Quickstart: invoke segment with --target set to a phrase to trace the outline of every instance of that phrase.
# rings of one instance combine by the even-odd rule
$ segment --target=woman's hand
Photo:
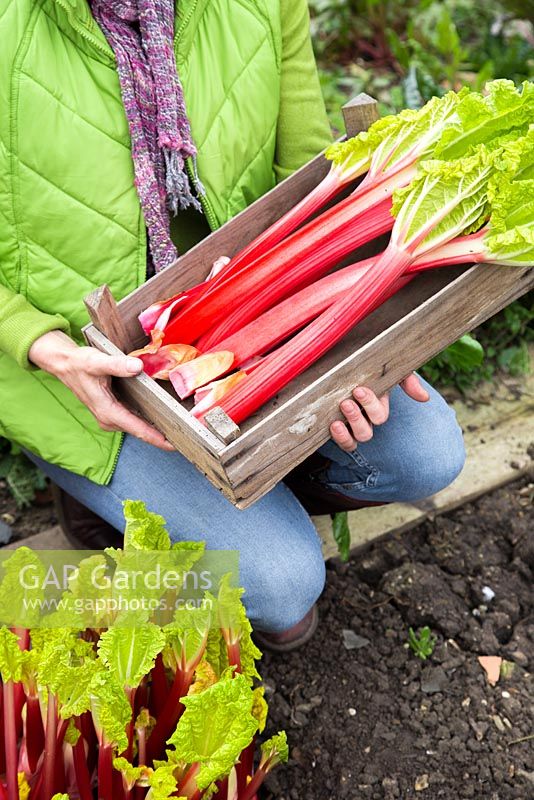
[[[80,347],[66,335],[59,331],[53,331],[38,338],[29,350],[29,360],[38,367],[54,375],[65,384],[92,413],[103,430],[126,432],[150,444],[165,450],[175,450],[159,431],[125,407],[116,399],[111,390],[111,377],[131,377],[140,373],[144,367],[141,359],[124,356],[108,356],[90,347]]]
[[[348,422],[336,421],[329,427],[332,438],[343,450],[350,451],[354,450],[358,443],[369,441],[373,435],[373,426],[385,423],[389,416],[389,398],[388,394],[378,398],[368,387],[356,387],[353,392],[354,400],[345,400],[340,405],[340,409]],[[419,402],[426,402],[429,398],[428,392],[423,388],[417,375],[412,374],[399,384],[409,397]]]

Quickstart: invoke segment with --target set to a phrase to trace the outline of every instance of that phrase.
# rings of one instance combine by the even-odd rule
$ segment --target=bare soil
[[[378,544],[348,564],[330,563],[327,586],[320,603],[321,627],[314,640],[301,650],[283,657],[266,654],[262,667],[270,705],[269,734],[285,727],[290,744],[290,764],[271,773],[265,797],[280,800],[388,800],[414,798],[425,800],[532,800],[534,796],[534,644],[534,484],[524,481],[508,486],[454,512],[424,524],[406,534]],[[433,654],[424,662],[407,647],[408,627],[429,626],[438,638]],[[491,687],[478,660],[482,654],[503,657],[507,674]]]

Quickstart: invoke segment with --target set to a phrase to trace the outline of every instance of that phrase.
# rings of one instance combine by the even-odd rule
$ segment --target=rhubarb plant
[[[53,612],[43,620],[32,617],[32,629],[0,627],[0,671],[2,679],[2,717],[0,793],[2,800],[159,800],[174,797],[198,800],[216,795],[223,800],[252,800],[268,771],[280,760],[288,760],[284,733],[269,741],[254,770],[255,739],[265,726],[267,709],[255,664],[261,654],[251,640],[251,628],[241,601],[242,592],[225,575],[215,595],[206,592],[202,606],[172,605],[170,620],[154,623],[146,611],[121,610],[103,617],[96,615],[90,627],[85,617],[72,613],[78,601],[117,600],[119,582],[138,574],[133,565],[143,563],[149,571],[156,568],[166,554],[177,554],[185,577],[204,552],[201,543],[172,543],[160,516],[149,513],[141,502],[125,503],[126,527],[124,549],[109,548],[105,553],[82,561],[62,599],[71,594],[66,613]],[[45,573],[37,570],[38,556],[21,547],[10,559],[0,590],[2,617],[10,619],[7,591],[15,592],[15,569],[30,569],[43,581]],[[110,589],[99,597],[89,592],[90,575],[103,575],[104,566],[115,569]],[[123,601],[135,599],[135,593],[127,588],[122,595]],[[167,597],[153,591],[146,597],[161,600]]]

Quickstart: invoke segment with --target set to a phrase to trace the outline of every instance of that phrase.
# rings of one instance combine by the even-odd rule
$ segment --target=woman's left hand
[[[333,440],[342,449],[350,452],[356,448],[357,444],[369,441],[373,435],[373,426],[385,423],[389,416],[389,395],[385,394],[379,399],[372,390],[366,387],[356,387],[353,392],[353,400],[345,400],[340,405],[340,409],[348,422],[336,421],[331,424],[330,431]],[[428,392],[424,389],[416,373],[411,374],[399,384],[409,397],[419,402],[426,402],[429,398]]]

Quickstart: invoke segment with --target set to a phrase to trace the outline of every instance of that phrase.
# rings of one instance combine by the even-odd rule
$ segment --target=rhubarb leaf
[[[286,763],[289,755],[286,733],[282,731],[272,737],[261,745],[261,757],[260,766],[266,771],[270,770],[279,763]]]
[[[81,732],[76,726],[74,719],[69,719],[69,720],[65,734],[64,741],[68,744],[74,747],[80,738]]]
[[[99,657],[120,685],[126,688],[136,688],[144,676],[149,673],[154,665],[155,659],[165,645],[165,636],[159,627],[151,623],[147,623],[141,627],[130,627],[114,626],[102,634],[99,640],[98,647]]]
[[[226,776],[239,757],[241,753],[250,743],[259,726],[252,713],[253,695],[247,680],[243,675],[238,674],[233,678],[222,680],[200,693],[182,698],[185,710],[169,743],[175,747],[176,757],[189,764],[197,763],[201,766],[196,779],[199,789],[205,789],[216,781]]]
[[[90,689],[91,695],[91,707],[93,720],[100,742],[104,741],[115,744],[120,752],[126,749],[128,741],[125,731],[126,725],[130,722],[132,711],[124,690],[111,674],[101,670],[93,678]]]
[[[176,768],[176,764],[167,764],[165,763],[155,769],[148,779],[150,790],[146,800],[176,800],[177,781],[173,774]],[[178,800],[186,800],[183,798],[178,798]]]
[[[158,550],[169,550],[171,546],[170,537],[166,530],[166,523],[163,517],[147,510],[146,505],[141,501],[126,500],[123,504],[124,513],[126,524],[124,535],[124,550],[132,549],[153,551]]]
[[[19,800],[29,800],[31,792],[31,788],[24,772],[18,772],[17,776],[18,780]],[[64,795],[62,797],[66,798],[66,800],[69,800],[68,796]],[[54,798],[51,799],[54,800]]]
[[[447,127],[443,132],[434,154],[436,158],[446,160],[458,158],[466,154],[471,147],[487,142],[511,129],[520,127],[534,118],[534,84],[525,81],[520,92],[512,81],[503,79],[490,82],[487,86],[487,97],[476,93],[466,94],[456,108],[458,122]]]
[[[203,691],[217,682],[218,677],[214,669],[208,661],[204,659],[198,665],[195,670],[194,681],[190,686],[188,694],[197,694]]]
[[[173,622],[165,626],[163,631],[167,647],[165,653],[165,662],[175,670],[178,668],[184,671],[195,669],[203,657],[211,624],[211,609],[199,606],[191,609],[184,608],[176,609]]]
[[[147,786],[149,778],[152,773],[152,769],[144,765],[138,766],[133,766],[125,757],[117,757],[113,759],[113,767],[118,771],[122,773],[128,791],[131,791],[136,784],[140,786]]]
[[[456,109],[469,90],[465,88],[459,92],[449,92],[442,97],[433,97],[420,110],[405,109],[395,116],[396,123],[391,125],[391,131],[374,151],[370,173],[374,175],[386,171],[391,172],[432,154],[437,142],[447,128],[456,117]]]
[[[265,686],[260,686],[253,689],[253,698],[252,713],[258,724],[258,730],[261,734],[265,728],[268,712],[268,705],[265,699]]]
[[[22,681],[25,652],[20,649],[18,636],[13,633],[5,626],[0,629],[0,672],[3,682],[10,681],[18,682]]]
[[[45,568],[37,552],[33,551],[27,547],[21,545],[13,553],[3,564],[4,573],[0,587],[0,621],[13,626],[30,628],[36,625],[42,616],[42,601],[44,597],[43,587],[46,575]]]
[[[484,145],[479,145],[471,155],[449,162],[430,160],[421,162],[417,176],[409,186],[394,193],[393,214],[397,217],[392,233],[391,243],[408,251],[414,257],[424,254],[459,235],[476,231],[489,215],[488,195],[490,180],[500,167],[501,148],[490,153]]]
[[[519,181],[501,181],[498,185],[493,197],[492,212],[489,228],[484,238],[484,245],[488,254],[488,259],[506,265],[528,266],[534,263],[534,180],[523,180]]]
[[[227,644],[239,641],[240,660],[242,672],[252,684],[253,678],[260,678],[255,665],[256,660],[260,659],[262,654],[251,639],[252,628],[241,599],[245,589],[230,586],[231,574],[229,573],[221,578],[218,596],[217,607],[219,622],[224,638]]]

